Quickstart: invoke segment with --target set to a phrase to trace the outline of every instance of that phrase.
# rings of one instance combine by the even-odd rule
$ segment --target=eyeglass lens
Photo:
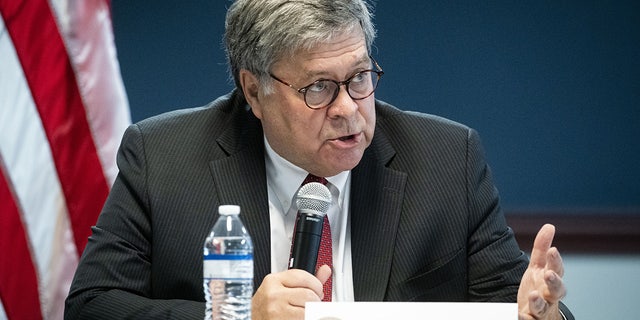
[[[371,95],[375,91],[380,76],[374,71],[367,70],[357,73],[347,80],[340,83],[332,80],[320,80],[315,82],[307,87],[304,93],[305,101],[309,107],[316,109],[324,107],[332,103],[338,95],[341,84],[345,84],[348,93],[351,98],[355,100],[363,99]]]

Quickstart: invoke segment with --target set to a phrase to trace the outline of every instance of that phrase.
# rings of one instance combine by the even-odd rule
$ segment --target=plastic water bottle
[[[235,205],[224,205],[219,207],[220,216],[208,236],[204,245],[203,268],[203,284],[206,303],[205,320],[232,319],[251,319],[251,300],[253,292],[253,247],[251,239],[239,217],[240,207]]]

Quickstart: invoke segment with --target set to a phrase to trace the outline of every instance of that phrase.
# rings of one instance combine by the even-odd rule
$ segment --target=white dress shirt
[[[280,156],[271,148],[265,137],[266,157],[265,161],[267,177],[271,236],[271,271],[275,273],[287,270],[297,209],[294,199],[297,192],[308,173]],[[332,177],[326,177],[329,183],[327,186],[332,194],[332,204],[327,214],[331,228],[333,261],[333,278],[332,301],[354,301],[351,255],[350,220],[348,215],[351,171],[346,171]]]

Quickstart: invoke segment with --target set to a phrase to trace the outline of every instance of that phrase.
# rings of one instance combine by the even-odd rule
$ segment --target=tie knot
[[[303,182],[302,185],[304,185],[311,182],[315,182],[320,183],[324,185],[327,185],[328,181],[323,177],[319,177],[312,174],[308,174],[308,175]]]

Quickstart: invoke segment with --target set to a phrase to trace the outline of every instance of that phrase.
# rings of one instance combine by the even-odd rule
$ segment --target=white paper
[[[400,319],[405,320],[432,319],[445,319],[449,320],[462,319],[487,320],[517,320],[517,303],[447,303],[415,302],[314,302],[305,304],[305,320],[379,320]]]

